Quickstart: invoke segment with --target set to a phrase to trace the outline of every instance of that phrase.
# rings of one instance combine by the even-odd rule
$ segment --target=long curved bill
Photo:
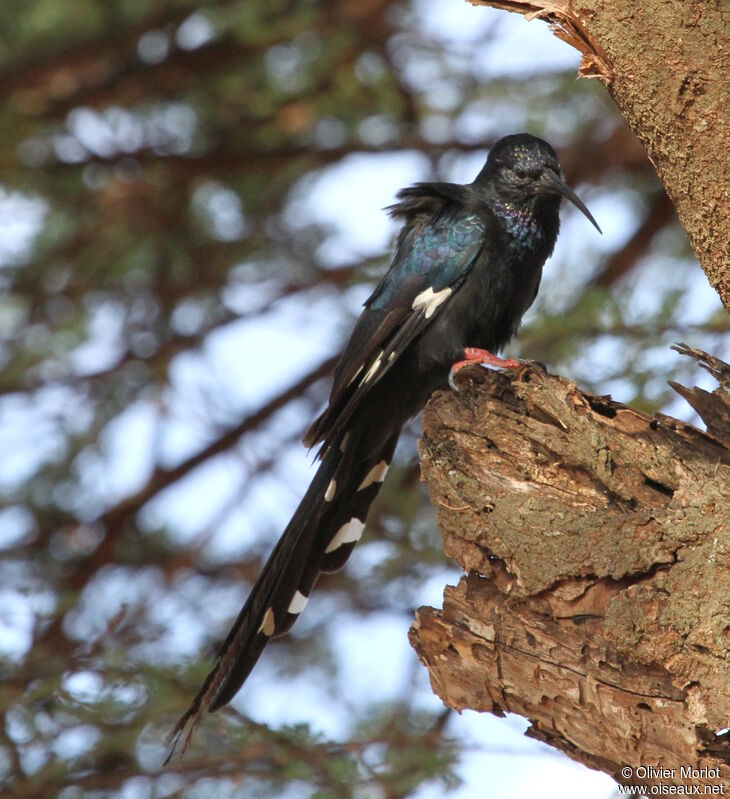
[[[586,206],[573,190],[555,173],[545,170],[541,177],[539,183],[543,192],[558,194],[567,199],[577,207],[588,219],[602,235],[602,230]]]

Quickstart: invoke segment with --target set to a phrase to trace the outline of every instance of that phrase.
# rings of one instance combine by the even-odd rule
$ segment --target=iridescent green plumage
[[[419,229],[413,228],[400,246],[404,257],[395,260],[390,269],[366,304],[376,309],[386,309],[405,280],[416,277],[427,277],[429,286],[437,291],[456,282],[463,278],[477,256],[482,245],[485,233],[485,221],[477,214],[454,209]]]

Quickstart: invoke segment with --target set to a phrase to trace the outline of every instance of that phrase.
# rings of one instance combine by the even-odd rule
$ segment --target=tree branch
[[[730,51],[726,46],[730,12],[724,3],[687,3],[680,0],[656,0],[638,4],[630,0],[498,0],[469,0],[474,4],[488,5],[548,21],[555,34],[584,54],[580,72],[584,77],[597,77],[603,82],[632,129],[646,149],[663,182],[704,271],[726,307],[730,309],[730,209],[725,190],[730,180],[730,121],[728,113],[726,76],[730,70]]]
[[[677,769],[675,783],[693,782],[680,776],[680,767],[719,768],[718,784],[730,785],[730,746],[727,735],[717,734],[730,720],[730,488],[730,442],[660,414],[653,418],[605,398],[581,392],[571,381],[530,368],[506,374],[476,368],[463,369],[459,392],[437,394],[425,409],[421,464],[443,534],[445,551],[472,574],[446,590],[443,611],[421,607],[411,633],[411,641],[430,672],[433,689],[450,708],[519,713],[533,722],[528,734],[554,745],[573,758],[633,785],[642,780],[622,778],[621,767],[655,764]],[[723,384],[713,393],[703,392],[695,406],[717,434],[730,409],[730,390]],[[699,352],[723,382],[730,367]]]

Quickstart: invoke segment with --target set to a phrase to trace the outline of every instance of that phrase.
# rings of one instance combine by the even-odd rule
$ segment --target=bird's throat
[[[523,246],[529,248],[537,247],[542,244],[545,233],[544,227],[540,224],[539,211],[535,202],[517,202],[499,198],[492,202],[492,211],[499,218],[510,237]]]

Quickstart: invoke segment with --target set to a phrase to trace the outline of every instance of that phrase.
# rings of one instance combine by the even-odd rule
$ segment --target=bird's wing
[[[478,215],[460,210],[452,210],[440,214],[425,222],[417,220],[403,231],[391,267],[365,305],[365,310],[356,325],[337,366],[328,408],[310,429],[304,441],[311,446],[323,440],[325,449],[346,428],[349,418],[367,393],[394,365],[408,347],[438,315],[464,280],[481,251],[484,239],[484,223]]]

